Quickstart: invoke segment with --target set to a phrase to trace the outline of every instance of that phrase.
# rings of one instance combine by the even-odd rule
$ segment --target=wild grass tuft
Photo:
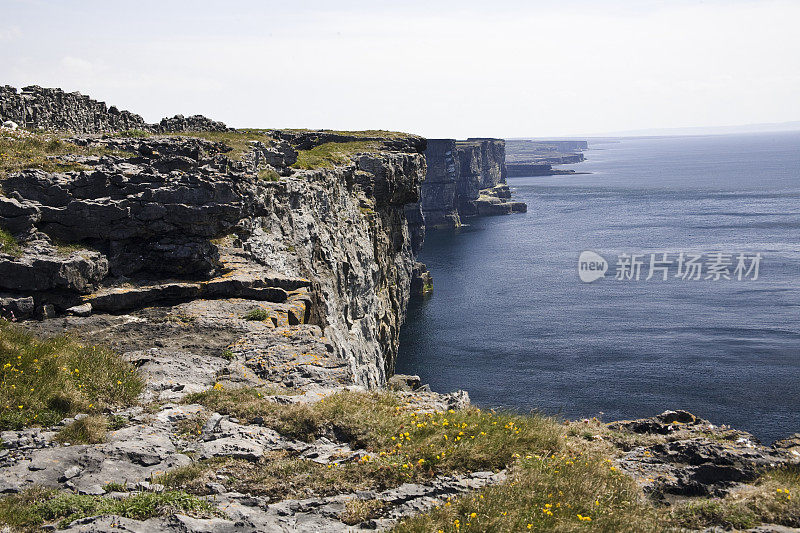
[[[20,257],[22,255],[23,251],[18,241],[8,232],[0,228],[0,252],[16,257]]]
[[[133,404],[143,387],[143,382],[133,367],[108,348],[97,346],[86,346],[69,337],[63,336],[46,339],[40,339],[19,327],[0,319],[0,429],[17,429],[29,426],[49,426],[65,417],[80,413],[99,413],[108,407]]]
[[[74,421],[58,431],[54,439],[60,442],[67,442],[71,444],[98,444],[106,441],[108,429],[108,421],[106,417],[102,415],[90,415]]]
[[[242,316],[245,320],[254,321],[264,321],[268,320],[270,316],[270,312],[267,310],[259,307],[250,310]]]

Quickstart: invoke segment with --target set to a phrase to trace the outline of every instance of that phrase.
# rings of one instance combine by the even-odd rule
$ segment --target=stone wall
[[[71,131],[81,133],[91,133],[137,129],[147,129],[147,125],[141,116],[127,111],[120,111],[115,106],[107,107],[105,103],[94,100],[77,92],[68,93],[56,88],[44,88],[37,86],[24,87],[21,92],[10,86],[2,86],[0,90],[0,119],[13,121],[25,128],[40,128]]]
[[[136,129],[160,133],[191,131],[227,131],[225,124],[211,120],[201,115],[186,117],[179,115],[163,119],[157,124],[147,124],[141,116],[95,100],[78,92],[66,92],[57,88],[44,88],[37,86],[26,86],[20,91],[10,86],[1,86],[0,91],[0,121],[10,120],[25,128],[67,131],[78,133],[103,133]]]

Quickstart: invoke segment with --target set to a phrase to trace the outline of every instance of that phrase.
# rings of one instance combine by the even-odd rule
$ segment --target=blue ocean
[[[606,421],[651,416],[668,409],[684,409],[710,421],[749,431],[766,443],[800,430],[800,132],[788,133],[590,140],[585,162],[569,167],[588,174],[508,179],[516,199],[528,202],[528,213],[466,220],[469,225],[455,231],[429,231],[420,257],[435,278],[432,296],[412,302],[402,333],[397,372],[417,374],[436,391],[467,390],[474,403],[481,406],[547,413],[568,418],[599,417]],[[679,254],[701,256],[705,268],[715,252],[732,261],[728,272],[734,275],[738,255],[751,259],[760,253],[757,275],[696,279],[677,278]],[[586,284],[578,277],[578,258],[583,251],[593,251],[610,263],[604,277]],[[641,279],[616,279],[616,267],[622,254],[641,256]],[[666,260],[667,280],[659,273],[646,281],[652,253]]]

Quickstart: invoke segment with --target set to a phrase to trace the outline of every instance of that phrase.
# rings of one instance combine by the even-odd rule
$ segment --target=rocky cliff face
[[[383,384],[392,373],[415,266],[405,206],[416,203],[425,173],[424,140],[414,136],[370,137],[369,147],[347,151],[347,162],[313,170],[292,169],[300,149],[312,149],[322,141],[348,147],[348,140],[325,133],[272,132],[248,143],[243,155],[232,158],[226,144],[197,137],[152,137],[76,136],[67,142],[113,155],[58,155],[54,159],[83,169],[61,173],[29,169],[7,175],[0,198],[0,226],[20,241],[21,253],[0,249],[0,313],[17,318],[83,315],[90,323],[108,320],[107,314],[140,314],[152,306],[174,309],[199,301],[210,301],[209,314],[234,305],[241,316],[248,307],[266,310],[268,330],[249,340],[248,365],[265,378],[295,386],[358,384],[371,387]],[[283,328],[306,333],[306,341],[286,347]],[[308,359],[282,373],[270,369],[300,355]],[[77,114],[74,119],[50,121],[68,125],[87,117]],[[153,340],[144,338],[137,348],[146,349]],[[30,107],[41,110],[48,106],[34,101]],[[101,123],[125,128],[132,123]]]
[[[162,119],[159,124],[147,124],[141,116],[95,100],[78,92],[67,93],[57,88],[44,88],[37,86],[24,87],[20,93],[12,86],[0,86],[0,122],[10,120],[25,128],[67,131],[79,133],[96,133],[129,130],[135,129],[156,132],[210,131],[224,131],[228,129],[223,123],[213,121],[200,115],[185,117],[178,115],[174,117]]]
[[[506,186],[505,143],[502,139],[472,138],[463,141],[448,139],[429,139],[425,155],[428,167],[428,173],[422,187],[420,207],[424,218],[421,225],[416,217],[409,217],[409,223],[413,230],[423,225],[428,228],[455,228],[461,225],[462,218],[481,215],[507,214],[513,211],[525,211],[525,204],[520,202],[509,202],[510,194]]]

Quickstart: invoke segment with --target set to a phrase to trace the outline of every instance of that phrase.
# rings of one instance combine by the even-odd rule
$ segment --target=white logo
[[[596,253],[591,251],[584,251],[579,255],[578,271],[581,281],[588,283],[592,282],[598,279],[603,278],[605,273],[608,269],[608,263],[603,257]]]

